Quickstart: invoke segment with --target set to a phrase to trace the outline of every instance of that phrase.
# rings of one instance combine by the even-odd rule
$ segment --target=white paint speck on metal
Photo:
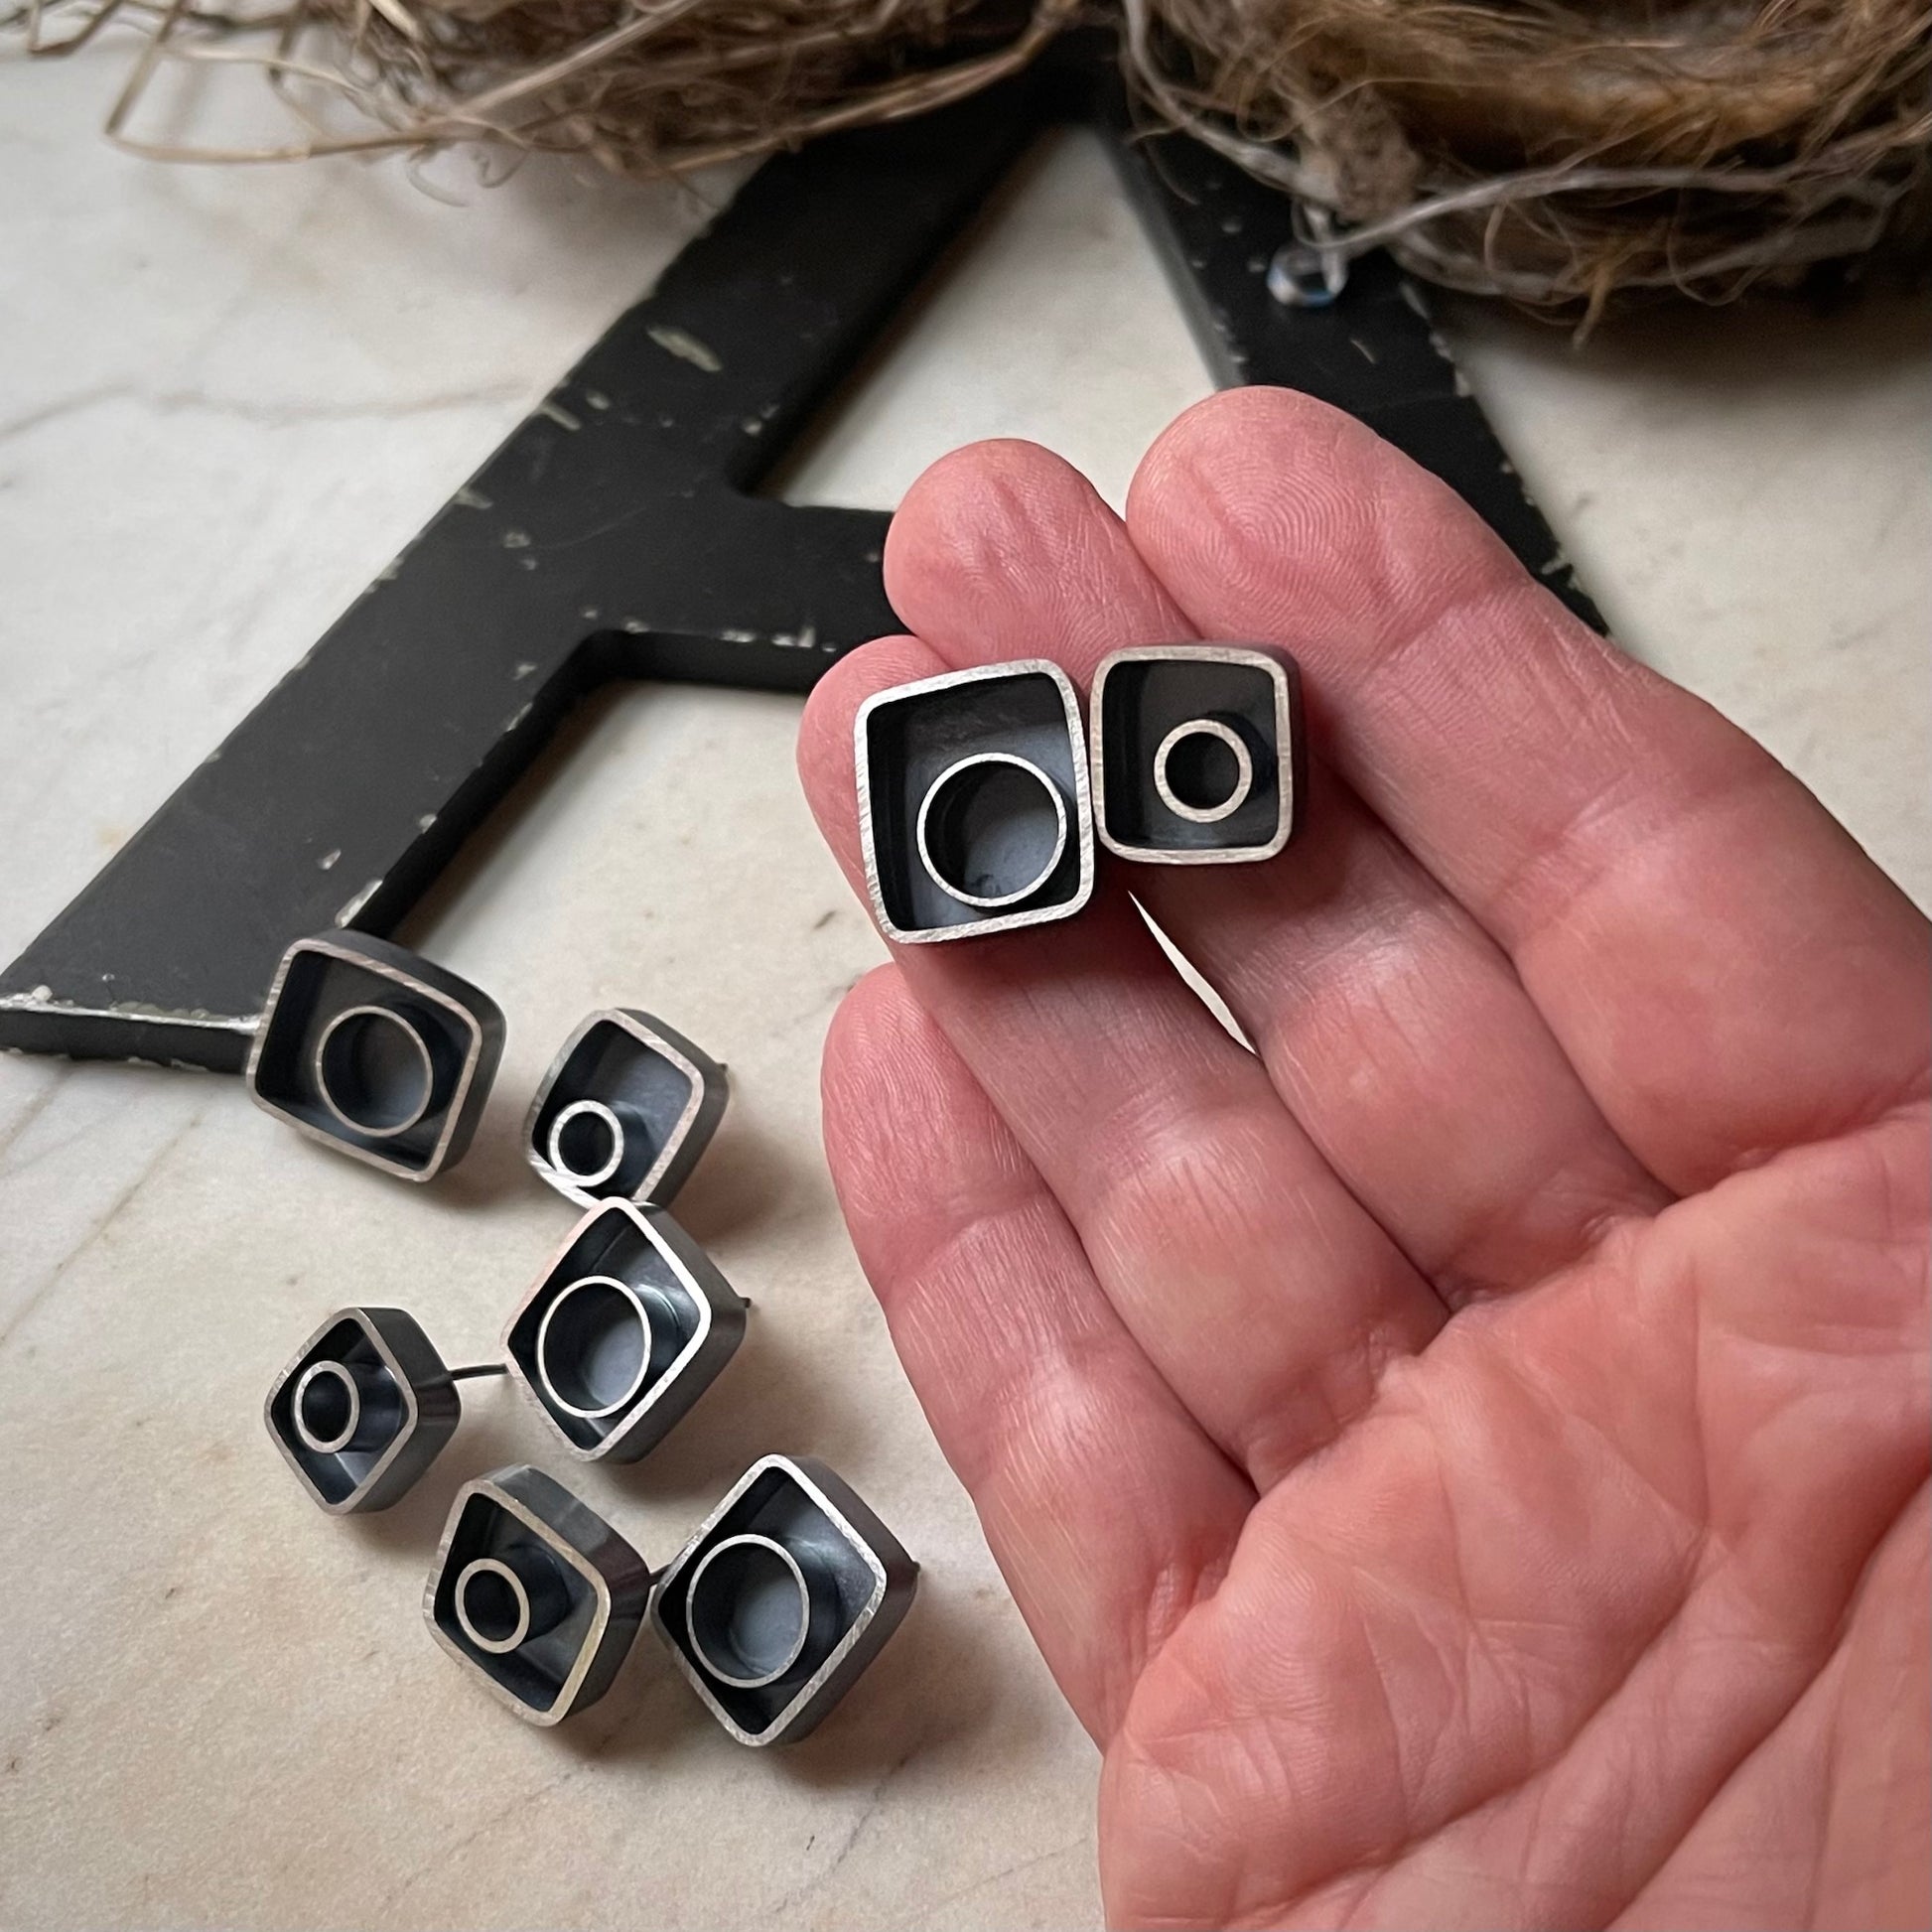
[[[649,338],[667,352],[709,373],[719,372],[723,366],[721,359],[707,345],[680,329],[660,325],[650,327],[647,332]]]
[[[343,905],[335,915],[334,922],[338,928],[348,927],[385,883],[378,877],[369,881]]]

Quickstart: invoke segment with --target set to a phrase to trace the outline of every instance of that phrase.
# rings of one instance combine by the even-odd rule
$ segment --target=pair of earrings
[[[416,1320],[400,1309],[350,1309],[330,1315],[277,1377],[264,1408],[269,1433],[314,1499],[333,1514],[386,1509],[408,1491],[433,1462],[460,1421],[459,1380],[506,1372],[516,1379],[573,1457],[632,1462],[650,1451],[714,1382],[742,1343],[749,1307],[699,1245],[665,1211],[613,1198],[588,1212],[510,1314],[502,1333],[503,1362],[449,1370]]]
[[[887,1527],[834,1472],[812,1459],[767,1455],[753,1464],[660,1574],[609,1523],[555,1479],[527,1464],[497,1470],[463,1485],[451,1508],[423,1603],[435,1639],[520,1718],[553,1725],[604,1696],[647,1617],[712,1715],[740,1742],[756,1746],[801,1737],[826,1715],[882,1648],[912,1602],[918,1569]],[[450,1370],[416,1320],[402,1310],[354,1307],[332,1314],[270,1387],[264,1414],[271,1437],[313,1499],[333,1514],[380,1510],[399,1500],[430,1466],[461,1421],[460,1380],[507,1371],[495,1363]],[[510,1364],[579,1456],[633,1452],[642,1435],[668,1427],[652,1398],[650,1323],[628,1300],[571,1302],[596,1277],[581,1278],[545,1304],[554,1268],[509,1323]],[[565,1256],[613,1214],[628,1217],[639,1211],[619,1201],[586,1217]],[[601,1399],[621,1381],[629,1398],[614,1406]]]
[[[861,706],[854,727],[862,855],[875,914],[888,939],[925,943],[989,934],[1072,916],[1088,902],[1095,881],[1095,841],[1125,860],[1173,865],[1256,862],[1281,852],[1295,829],[1304,754],[1297,667],[1287,654],[1245,645],[1134,646],[1110,653],[1096,669],[1083,723],[1078,694],[1062,669],[1048,660],[1024,660],[951,673],[879,692]]]
[[[498,1005],[480,988],[398,944],[342,930],[296,941],[278,965],[246,1068],[246,1087],[257,1104],[309,1137],[401,1179],[428,1181],[462,1158],[475,1134],[500,1059],[507,1028]],[[677,1192],[721,1121],[730,1092],[726,1069],[663,1022],[631,1008],[593,1012],[572,1032],[537,1089],[524,1123],[524,1155],[543,1179],[582,1207],[610,1197],[664,1204]]]
[[[755,1461],[661,1573],[654,1574],[627,1540],[555,1480],[527,1464],[499,1470],[464,1485],[453,1506],[424,1595],[424,1614],[437,1641],[516,1714],[534,1724],[553,1725],[600,1698],[615,1678],[642,1622],[648,1619],[683,1676],[731,1737],[753,1747],[801,1738],[825,1717],[882,1649],[910,1606],[918,1569],[889,1530],[839,1477],[815,1459],[768,1455]]]

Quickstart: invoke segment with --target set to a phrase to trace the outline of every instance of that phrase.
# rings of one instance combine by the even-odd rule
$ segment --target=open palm
[[[1263,867],[1114,870],[1081,919],[967,945],[909,949],[852,991],[826,1047],[825,1136],[846,1214],[908,1373],[1052,1671],[1104,1752],[1099,1851],[1109,1917],[1129,1923],[1522,1926],[1922,1923],[1928,1894],[1928,941],[1921,919],[1805,791],[1743,735],[1569,619],[1451,494],[1353,421],[1289,392],[1245,390],[1189,411],[1143,462],[1123,524],[1064,463],[1024,443],[973,447],[928,471],[892,526],[888,589],[916,635],[879,640],[834,668],[807,710],[800,762],[821,827],[857,879],[851,720],[872,691],[977,661],[1051,655],[1080,682],[1111,647],[1199,636],[1283,644],[1305,667],[1315,761],[1303,836]],[[1167,963],[1129,892],[1220,992],[1257,1051],[1235,1042]]]

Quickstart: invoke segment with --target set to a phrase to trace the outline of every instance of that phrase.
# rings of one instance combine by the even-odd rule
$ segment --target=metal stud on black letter
[[[461,1158],[474,1134],[502,1050],[505,1022],[495,1003],[472,984],[394,943],[344,931],[300,940],[285,955],[274,978],[246,1070],[246,1085],[255,1102],[309,1137],[407,1180],[426,1181]]]

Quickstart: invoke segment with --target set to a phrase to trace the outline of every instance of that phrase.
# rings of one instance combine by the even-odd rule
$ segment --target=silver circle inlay
[[[390,1139],[417,1126],[431,1109],[435,1088],[435,1068],[429,1042],[410,1020],[388,1008],[367,1005],[347,1008],[329,1022],[317,1042],[311,1067],[322,1100],[332,1115],[354,1133],[368,1139]],[[356,1044],[390,1029],[407,1043],[407,1075],[414,1083],[401,1104],[372,1105],[368,1089],[350,1090],[345,1074],[359,1074],[355,1066]]]
[[[939,888],[960,902],[982,909],[998,909],[1021,902],[1041,888],[1057,868],[1065,851],[1069,832],[1066,806],[1059,787],[1039,765],[1015,754],[985,753],[965,758],[945,768],[929,786],[921,802],[915,825],[915,846],[923,870]],[[959,794],[962,780],[970,784],[973,774],[991,766],[1010,766],[1034,780],[1049,801],[1054,817],[1054,834],[1046,860],[1022,885],[1000,894],[980,895],[948,876],[936,861],[930,847],[931,822],[935,807],[948,802],[945,793]]]
[[[653,1339],[651,1316],[643,1300],[628,1284],[608,1276],[588,1276],[569,1285],[549,1305],[539,1322],[535,1342],[536,1372],[550,1401],[566,1413],[588,1421],[599,1421],[621,1411],[635,1400],[649,1376]],[[625,1338],[634,1322],[637,1365],[615,1397],[607,1390],[591,1391],[587,1364],[597,1348]],[[602,1320],[591,1313],[587,1347],[585,1334],[571,1335],[572,1323],[584,1323],[591,1302],[621,1297],[621,1303],[612,1302]],[[596,1395],[592,1402],[583,1403],[562,1392],[566,1386],[577,1392]],[[559,1351],[567,1345],[571,1351],[570,1359],[559,1359]],[[570,1310],[560,1325],[559,1314]]]
[[[306,1447],[319,1453],[336,1453],[348,1446],[357,1432],[361,1418],[360,1394],[353,1377],[344,1365],[330,1360],[313,1363],[297,1380],[291,1403],[291,1418],[296,1435]],[[325,1435],[310,1417],[310,1404],[312,1396],[321,1404],[341,1403],[340,1426]]]
[[[754,1534],[744,1534],[725,1539],[704,1556],[691,1578],[686,1600],[686,1624],[692,1645],[707,1671],[720,1682],[738,1689],[759,1689],[778,1681],[795,1667],[806,1646],[812,1623],[810,1591],[802,1568],[787,1548],[773,1539]],[[743,1569],[749,1556],[765,1572],[758,1596],[768,1604],[776,1583],[780,1621],[776,1632],[781,1644],[757,1659],[764,1668],[751,1670],[730,1634],[744,1609],[744,1579],[724,1581],[730,1569]],[[727,1642],[734,1645],[729,1657],[719,1655]]]
[[[587,1188],[601,1185],[615,1176],[622,1163],[625,1150],[623,1125],[611,1107],[594,1099],[582,1099],[560,1110],[552,1124],[546,1147],[552,1169],[580,1187]],[[601,1164],[591,1167],[581,1166],[569,1158],[567,1148],[573,1126],[578,1130],[574,1138],[583,1141],[592,1125],[603,1128],[607,1153]]]
[[[504,1563],[491,1557],[473,1560],[459,1573],[454,1589],[454,1611],[460,1627],[477,1647],[492,1655],[506,1655],[521,1645],[530,1634],[531,1608],[528,1592],[521,1579]],[[499,1617],[480,1616],[481,1604],[472,1605],[472,1589],[506,1592],[512,1614],[506,1631]]]
[[[1246,742],[1238,732],[1219,719],[1196,718],[1176,726],[1163,740],[1155,755],[1153,774],[1156,791],[1165,806],[1177,816],[1196,824],[1213,824],[1230,816],[1246,802],[1254,786],[1253,760]],[[1170,765],[1176,751],[1192,738],[1208,738],[1220,742],[1232,755],[1236,767],[1235,783],[1225,797],[1215,804],[1204,806],[1184,801],[1173,788]]]

